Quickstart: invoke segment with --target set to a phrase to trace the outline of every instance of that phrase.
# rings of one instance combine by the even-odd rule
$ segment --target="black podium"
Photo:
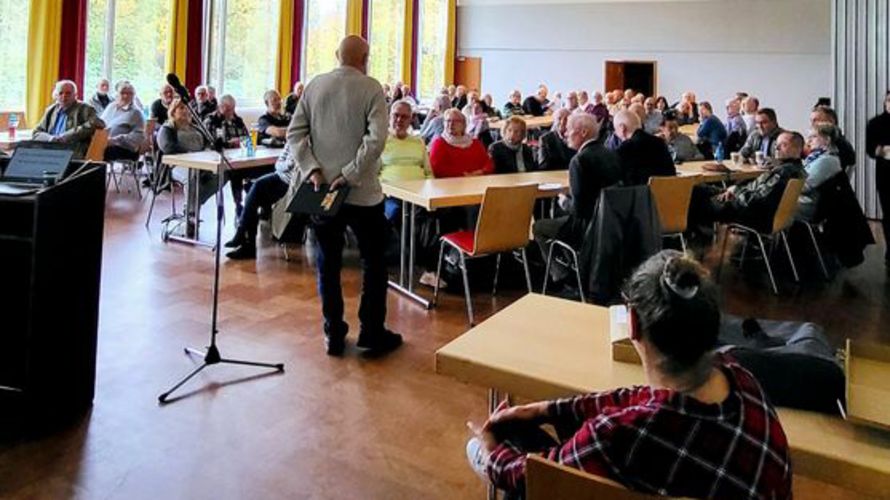
[[[105,168],[102,164],[87,167],[69,179],[26,196],[0,196],[0,295],[0,406],[0,424],[28,423],[47,424],[79,416],[91,405],[94,393],[105,196]],[[4,425],[6,431],[15,426]]]

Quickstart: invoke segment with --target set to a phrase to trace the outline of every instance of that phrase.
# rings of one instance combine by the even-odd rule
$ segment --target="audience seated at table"
[[[435,139],[440,136],[444,128],[444,112],[451,108],[451,99],[446,95],[441,95],[436,98],[430,111],[427,115],[424,122],[421,127],[420,134],[426,144],[430,144]]]
[[[516,115],[521,116],[525,114],[525,111],[522,105],[522,100],[520,90],[514,90],[510,93],[508,102],[504,105],[502,115],[505,118]]]
[[[578,99],[578,111],[587,113],[592,114],[593,110],[593,104],[590,100],[590,96],[587,90],[583,90],[577,91]]]
[[[718,147],[723,145],[728,135],[725,126],[718,117],[714,115],[712,105],[708,102],[704,100],[699,106],[701,121],[696,133],[699,142],[709,156],[716,154]]]
[[[570,148],[566,142],[566,135],[568,120],[571,114],[566,110],[557,110],[553,115],[553,123],[550,131],[541,136],[537,152],[537,162],[540,170],[563,170],[568,169],[570,161],[577,151]]]
[[[664,121],[661,127],[660,135],[664,140],[672,157],[675,162],[695,161],[704,159],[703,155],[688,136],[679,132],[679,124],[677,120],[676,115],[671,109],[664,114]]]
[[[559,239],[575,247],[579,247],[585,231],[592,218],[601,190],[609,186],[619,183],[621,179],[621,169],[618,156],[604,147],[597,139],[599,132],[599,126],[594,117],[585,113],[578,113],[569,115],[566,136],[566,141],[569,147],[579,152],[570,160],[569,171],[569,186],[570,196],[560,195],[560,205],[568,211],[568,215],[552,219],[544,219],[536,221],[533,226],[534,239],[540,246],[543,257],[547,257],[547,243],[553,239]]]
[[[412,116],[412,108],[408,101],[402,100],[393,103],[390,109],[390,123],[389,132],[381,158],[381,168],[379,176],[382,182],[389,183],[401,181],[426,179],[432,176],[429,155],[422,139],[409,133]],[[396,221],[401,213],[401,201],[391,198],[385,198],[385,215],[389,221]]]
[[[655,105],[655,99],[651,97],[644,99],[644,104],[645,116],[643,120],[643,130],[648,133],[653,135],[658,133],[664,120],[662,111],[658,110]]]
[[[96,129],[104,128],[105,124],[97,117],[95,109],[91,106],[77,100],[77,87],[75,83],[69,80],[60,80],[54,87],[53,96],[55,103],[46,108],[43,116],[33,131],[32,140],[46,142],[55,142],[69,144],[74,148],[74,156],[82,159],[88,149],[94,133]]]
[[[655,103],[655,108],[663,114],[671,110],[670,106],[667,100],[664,96],[657,96]]]
[[[430,162],[433,175],[437,178],[457,177],[483,175],[493,173],[494,167],[484,145],[477,139],[467,133],[467,126],[466,117],[459,111],[455,109],[448,109],[444,115],[444,129],[442,134],[431,143],[430,150]]]
[[[202,121],[206,120],[212,114],[217,111],[218,104],[215,98],[211,98],[210,94],[209,87],[205,85],[201,85],[196,88],[194,98],[189,104],[196,112]]]
[[[493,104],[493,98],[491,94],[484,94],[481,100],[483,108],[488,117],[494,119],[502,119],[501,113]]]
[[[537,166],[532,149],[524,141],[527,130],[526,122],[521,117],[509,117],[502,127],[502,140],[492,143],[488,150],[493,161],[495,174],[507,173],[528,172],[537,170]]]
[[[462,85],[458,85],[455,89],[453,99],[452,97],[451,107],[461,110],[467,105],[469,97],[467,93],[466,87]]]
[[[810,151],[804,161],[804,165],[806,172],[806,178],[804,188],[799,199],[798,217],[804,220],[812,220],[815,213],[819,198],[819,188],[827,181],[843,171],[837,148],[835,144],[839,135],[839,130],[830,123],[820,122],[815,125],[808,135],[807,142]]]
[[[304,88],[304,84],[299,81],[293,85],[292,93],[288,94],[285,100],[284,110],[287,115],[293,116],[300,98],[301,98]]]
[[[569,91],[566,96],[566,101],[562,107],[572,112],[579,110],[579,100],[578,95],[576,91]]]
[[[129,82],[120,86],[116,99],[107,105],[101,117],[109,133],[108,141],[104,154],[105,161],[126,160],[134,161],[138,160],[141,148],[145,141],[144,131],[145,127],[145,122],[142,110],[137,108],[133,101],[135,93],[135,89]]]
[[[760,106],[758,98],[753,96],[747,96],[742,101],[742,117],[745,123],[746,131],[749,137],[757,130],[756,122],[756,116]]]
[[[726,156],[739,151],[747,140],[748,130],[741,112],[741,101],[738,97],[734,97],[726,102],[727,119],[724,125],[727,133],[727,137],[724,143]]]
[[[745,498],[786,500],[792,497],[792,467],[788,442],[777,414],[756,378],[728,355],[713,354],[721,324],[720,295],[708,272],[698,263],[676,251],[660,251],[640,266],[625,284],[623,293],[628,309],[628,334],[641,360],[647,384],[510,407],[503,402],[481,427],[469,422],[468,426],[476,435],[465,446],[471,467],[491,484],[521,498],[524,491],[527,455],[534,452],[558,463],[618,482],[630,489],[654,495],[693,498]],[[558,441],[540,428],[551,424]]]
[[[836,147],[838,156],[842,167],[845,171],[856,164],[856,152],[852,144],[846,138],[838,125],[838,118],[834,109],[827,106],[816,106],[811,113],[810,118],[811,126],[815,127],[817,124],[824,123],[830,124],[835,127],[837,134],[836,141],[832,144]]]
[[[169,113],[168,121],[160,128],[157,139],[158,147],[163,154],[181,154],[201,151],[208,146],[204,137],[192,123],[191,115],[186,104],[180,98],[175,98],[168,109]],[[202,170],[199,173],[199,203],[202,204],[217,191],[217,177],[215,173]]]
[[[650,176],[676,176],[676,169],[667,147],[664,141],[647,133],[642,130],[639,118],[636,114],[629,111],[621,111],[614,119],[615,135],[621,142],[616,151],[620,161],[623,183],[628,186],[647,184]]]
[[[789,179],[803,179],[807,175],[801,159],[805,139],[797,132],[782,132],[776,140],[776,166],[751,181],[724,189],[711,185],[699,184],[694,189],[689,214],[691,225],[706,228],[716,221],[738,223],[763,232],[770,232],[773,218]]]
[[[681,125],[697,123],[699,122],[700,116],[695,93],[690,91],[682,93],[680,100],[672,106],[678,112],[678,116],[680,119]]]
[[[271,89],[264,94],[263,99],[266,106],[266,112],[258,118],[257,127],[258,132],[257,137],[259,144],[274,147],[283,147],[285,140],[287,129],[290,123],[290,115],[282,112],[282,98],[277,90]]]
[[[549,104],[549,100],[547,98],[549,92],[546,86],[542,85],[537,90],[536,94],[529,96],[524,100],[522,105],[524,113],[525,114],[535,117],[543,116],[546,112],[546,108]]]
[[[218,109],[204,120],[204,124],[210,132],[212,137],[217,138],[221,137],[226,148],[236,148],[240,146],[242,139],[249,135],[247,128],[243,120],[236,112],[236,100],[230,95],[226,94],[221,97],[219,101]],[[236,209],[236,216],[240,217],[243,208],[242,203],[244,183],[244,179],[258,176],[267,173],[268,168],[262,167],[234,170],[226,173],[228,178]]]
[[[764,108],[757,111],[756,118],[756,129],[748,135],[748,138],[745,144],[739,152],[743,158],[751,163],[755,162],[756,153],[759,152],[763,154],[767,163],[776,157],[777,138],[785,131],[778,124],[776,113],[772,108]]]
[[[468,120],[468,122],[473,118],[475,105],[479,100],[479,96],[478,92],[474,91],[469,91],[467,94],[467,101],[466,105],[459,109],[464,113]]]
[[[417,99],[413,96],[412,89],[408,86],[403,84],[402,89],[402,98],[401,100],[406,102],[412,106],[412,108],[418,105]]]
[[[606,93],[606,103],[607,109],[612,116],[613,116],[623,109],[621,103],[621,99],[623,95],[621,91],[616,89],[616,90]]]
[[[481,101],[476,99],[469,106],[470,115],[466,115],[467,121],[467,134],[479,140],[486,149],[494,141],[490,132],[490,127],[487,114],[484,111]]]
[[[112,101],[113,97],[109,95],[110,85],[109,80],[103,77],[97,82],[96,91],[89,99],[87,103],[95,109],[97,116],[101,116],[105,109]]]
[[[175,92],[172,86],[166,83],[162,85],[159,94],[159,98],[154,101],[150,106],[150,112],[149,117],[155,120],[159,127],[168,121],[169,108],[172,103],[175,96]]]

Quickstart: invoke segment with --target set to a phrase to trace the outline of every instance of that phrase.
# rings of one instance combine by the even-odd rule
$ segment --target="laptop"
[[[8,162],[4,172],[0,176],[0,195],[20,195],[34,192],[48,185],[54,184],[62,179],[69,168],[73,154],[72,146],[64,144],[31,141],[21,143],[17,146]]]

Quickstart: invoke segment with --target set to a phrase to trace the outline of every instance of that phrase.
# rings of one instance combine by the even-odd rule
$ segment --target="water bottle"
[[[8,122],[8,135],[10,140],[15,140],[16,131],[18,124],[18,115],[14,113],[9,115]]]
[[[245,136],[244,141],[246,145],[246,156],[249,157],[254,157],[255,155],[255,148],[252,140],[250,136]]]
[[[717,145],[715,153],[715,159],[718,164],[722,163],[724,159],[724,147],[722,142]]]

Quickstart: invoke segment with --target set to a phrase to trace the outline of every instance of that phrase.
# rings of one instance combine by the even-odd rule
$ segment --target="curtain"
[[[29,54],[26,71],[27,86],[26,91],[26,123],[35,124],[40,120],[46,107],[51,103],[54,86],[58,78],[62,27],[62,16],[63,4],[57,0],[31,0],[31,4],[29,16],[28,39]]]
[[[182,80],[186,79],[188,40],[189,14],[189,0],[169,0],[171,4],[171,17],[168,43],[167,47],[165,63],[166,69],[168,73],[174,73]]]
[[[446,42],[445,61],[444,84],[449,85],[454,83],[454,71],[456,51],[456,0],[447,0],[447,23]]]
[[[294,16],[295,6],[293,0],[281,0],[280,4],[279,25],[279,32],[277,52],[277,62],[275,74],[275,88],[284,96],[288,95],[292,88],[292,69],[293,51],[294,47],[293,40],[295,35]]]
[[[347,14],[346,35],[358,35],[367,38],[367,28],[366,15],[365,0],[347,0]]]
[[[415,42],[415,27],[416,21],[415,16],[416,4],[419,0],[405,0],[405,15],[404,24],[402,60],[401,66],[402,70],[402,82],[413,89],[414,85],[413,79],[414,79],[415,66],[413,63],[416,51]]]
[[[79,89],[81,98],[91,94],[89,90],[84,88],[84,81],[86,54],[87,0],[63,0],[62,18],[64,22],[61,27],[58,79],[66,79],[73,80]]]

